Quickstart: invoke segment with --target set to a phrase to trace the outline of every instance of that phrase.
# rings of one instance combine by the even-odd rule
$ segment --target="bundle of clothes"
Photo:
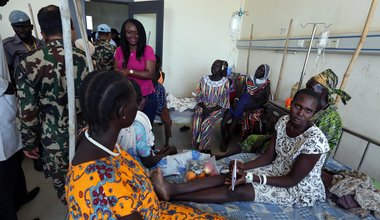
[[[376,218],[380,219],[380,191],[375,187],[371,178],[366,174],[356,170],[346,170],[338,173],[333,176],[332,184],[329,190],[328,196],[328,201],[331,205],[340,207],[346,209],[362,218],[368,216],[372,211]]]

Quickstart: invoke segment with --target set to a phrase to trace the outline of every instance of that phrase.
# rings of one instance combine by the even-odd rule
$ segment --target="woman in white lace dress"
[[[329,150],[329,146],[326,138],[319,128],[310,121],[319,105],[318,96],[315,92],[309,89],[304,89],[297,92],[292,103],[289,115],[280,118],[275,127],[276,131],[266,152],[254,160],[246,163],[237,162],[237,178],[234,191],[230,190],[233,187],[224,185],[224,178],[220,176],[211,177],[183,184],[178,184],[174,187],[166,182],[161,182],[160,193],[164,199],[188,201],[220,203],[235,201],[251,201],[284,205],[312,206],[316,200],[325,200],[325,190],[321,178],[321,170]],[[189,193],[183,194],[183,192],[177,188],[187,187]],[[231,182],[228,178],[226,182],[229,185]]]

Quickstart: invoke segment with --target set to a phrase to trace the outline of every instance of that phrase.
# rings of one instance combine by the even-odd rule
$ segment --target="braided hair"
[[[121,37],[120,44],[122,51],[124,59],[122,66],[123,68],[127,68],[128,63],[130,54],[131,53],[128,41],[127,42],[126,31],[126,25],[127,23],[131,23],[135,25],[138,32],[138,40],[136,52],[136,57],[140,62],[141,57],[143,57],[146,45],[147,38],[146,37],[146,33],[144,27],[141,22],[135,19],[128,19],[122,24],[121,31]]]
[[[79,99],[84,118],[91,130],[97,131],[98,130],[108,130],[109,122],[116,113],[117,110],[126,102],[130,102],[131,96],[134,92],[134,90],[129,80],[116,71],[103,70],[99,70],[91,73],[86,76],[80,88]]]

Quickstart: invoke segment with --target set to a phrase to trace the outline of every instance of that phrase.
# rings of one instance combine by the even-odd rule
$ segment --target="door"
[[[147,40],[147,44],[151,46],[154,50],[156,54],[161,57],[161,60],[163,60],[162,54],[163,38],[163,22],[164,10],[163,6],[164,2],[162,1],[145,1],[141,2],[132,2],[128,3],[128,18],[134,18],[140,21],[144,26],[146,32]]]

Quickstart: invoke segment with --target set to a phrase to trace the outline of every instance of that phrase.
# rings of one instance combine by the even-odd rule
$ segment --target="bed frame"
[[[374,178],[378,181],[380,181],[380,170],[377,168],[379,160],[378,159],[380,156],[380,142],[373,139],[360,134],[351,130],[347,128],[343,128],[343,131],[341,135],[337,146],[331,154],[331,157],[336,160],[349,167],[366,173],[370,176]]]

